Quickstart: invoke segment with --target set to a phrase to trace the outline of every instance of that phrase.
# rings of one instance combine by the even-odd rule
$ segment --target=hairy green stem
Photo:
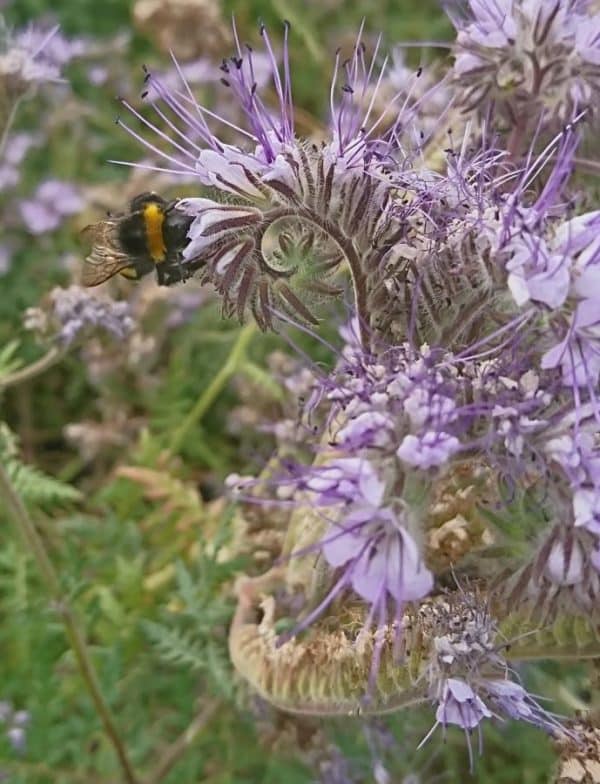
[[[0,134],[0,160],[2,159],[10,131],[14,123],[19,106],[21,102],[21,98],[17,98],[11,106],[11,107],[6,116],[6,120]]]
[[[36,561],[42,578],[46,585],[50,596],[57,606],[71,647],[74,653],[80,673],[89,692],[107,735],[113,746],[127,784],[137,784],[137,780],[108,705],[103,695],[98,676],[88,651],[83,634],[79,627],[75,614],[62,592],[60,580],[49,557],[42,539],[39,535],[21,499],[15,490],[5,468],[0,463],[0,497]]]
[[[249,323],[241,329],[226,361],[209,385],[205,388],[193,407],[178,428],[174,432],[167,450],[169,456],[178,453],[190,430],[199,423],[206,412],[217,398],[232,376],[236,373],[244,359],[246,349],[257,330],[257,326],[253,323]]]
[[[351,239],[342,234],[328,221],[323,221],[316,214],[307,211],[300,217],[311,222],[325,233],[335,242],[342,252],[349,268],[353,287],[354,299],[361,343],[367,353],[370,347],[369,314],[367,303],[367,293],[365,277],[361,267],[360,259],[355,250]]]
[[[54,346],[43,356],[34,362],[0,379],[0,389],[2,389],[28,381],[40,374],[59,362],[67,353],[67,349]]]
[[[523,115],[517,117],[508,139],[507,144],[507,150],[509,159],[518,160],[521,153],[521,149],[523,142],[526,138],[526,134],[528,126],[528,118]]]

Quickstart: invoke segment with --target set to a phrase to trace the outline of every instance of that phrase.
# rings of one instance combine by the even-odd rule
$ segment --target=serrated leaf
[[[0,459],[16,492],[27,505],[46,509],[52,506],[68,505],[82,500],[82,494],[78,489],[67,483],[46,474],[37,468],[21,461],[18,455],[18,443],[16,437],[5,423],[0,423]]]

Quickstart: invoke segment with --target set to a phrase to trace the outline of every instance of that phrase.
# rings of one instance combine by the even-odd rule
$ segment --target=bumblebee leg
[[[157,284],[161,286],[165,286],[169,285],[167,271],[165,268],[166,266],[166,262],[163,262],[156,265]]]

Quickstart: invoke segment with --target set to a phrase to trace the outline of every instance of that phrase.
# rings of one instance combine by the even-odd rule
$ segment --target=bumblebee
[[[133,198],[126,213],[118,214],[86,227],[83,232],[92,241],[92,250],[85,260],[82,273],[82,285],[89,287],[98,285],[118,274],[132,280],[138,280],[155,269],[158,284],[168,286],[186,280],[194,271],[184,269],[181,262],[182,253],[189,241],[187,234],[193,219],[176,209],[177,200],[168,202],[156,193],[146,192]]]

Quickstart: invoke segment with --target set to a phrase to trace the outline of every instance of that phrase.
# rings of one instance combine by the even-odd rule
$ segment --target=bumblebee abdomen
[[[156,203],[147,203],[143,210],[147,248],[147,252],[155,263],[159,263],[165,260],[167,252],[163,234],[163,224],[165,220],[165,215],[164,211],[160,205]]]
[[[118,245],[124,253],[134,258],[146,258],[149,254],[147,236],[147,231],[145,221],[141,213],[135,213],[121,218],[119,222],[117,231],[118,237]]]

